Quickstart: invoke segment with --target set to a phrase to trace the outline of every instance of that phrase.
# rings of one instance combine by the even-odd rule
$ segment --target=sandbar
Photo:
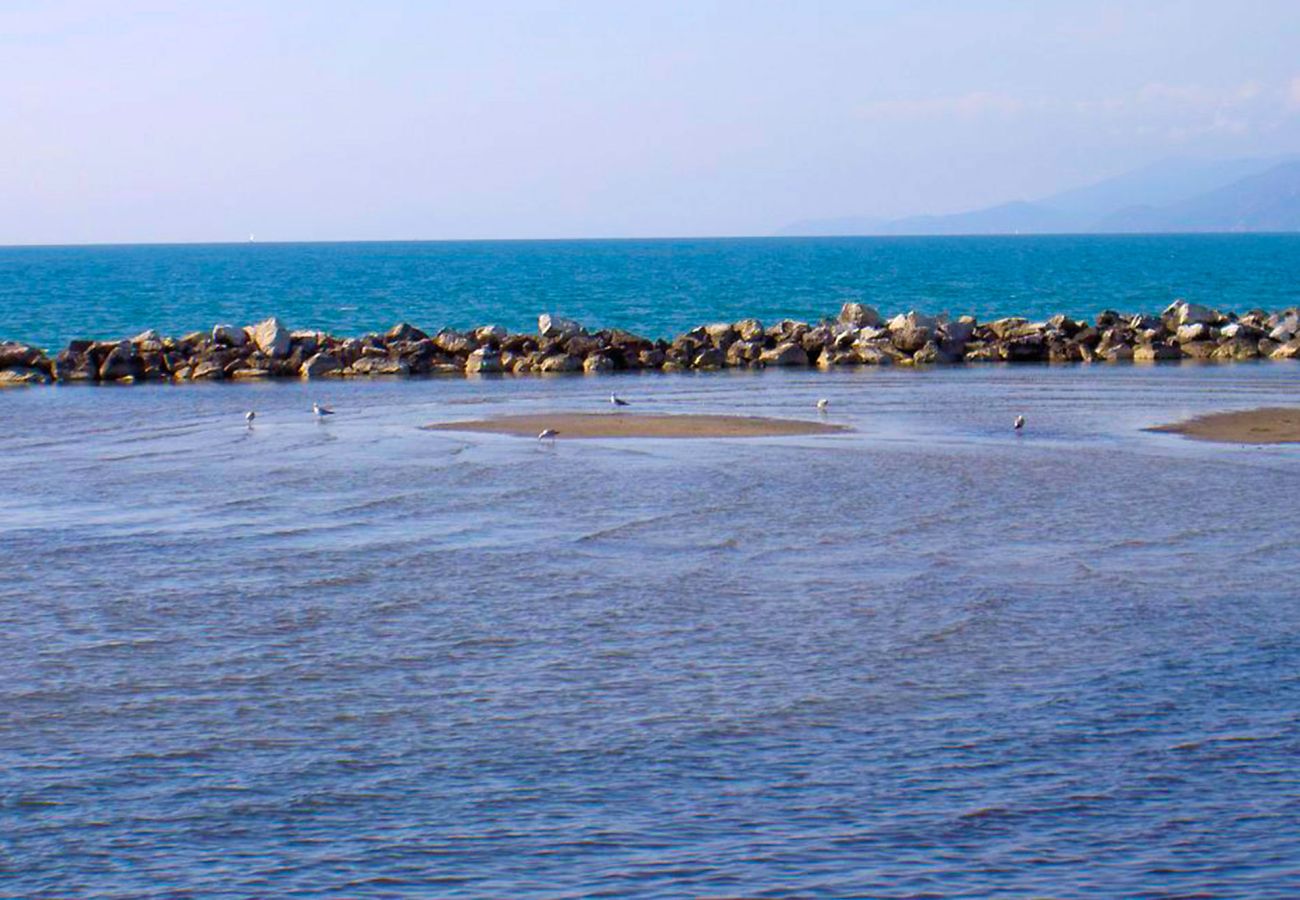
[[[722,438],[792,436],[838,433],[848,430],[845,426],[813,421],[725,415],[555,412],[504,416],[478,420],[436,423],[424,426],[427,430],[493,433],[535,438],[545,429],[555,429],[561,440],[569,438]]]
[[[1228,443],[1263,444],[1300,443],[1300,407],[1287,408],[1260,408],[1242,411],[1216,413],[1199,416],[1183,422],[1153,427],[1150,431],[1175,433],[1199,440]]]

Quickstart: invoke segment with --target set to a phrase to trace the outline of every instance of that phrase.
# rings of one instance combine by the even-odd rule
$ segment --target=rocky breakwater
[[[52,357],[39,348],[12,342],[0,344],[0,383],[185,381],[513,373],[594,373],[639,369],[675,371],[777,366],[920,365],[990,362],[1142,362],[1190,358],[1199,360],[1292,359],[1300,357],[1300,309],[1237,315],[1178,300],[1158,315],[1128,315],[1106,310],[1091,323],[1059,315],[1037,323],[1013,316],[980,324],[972,317],[932,316],[913,311],[885,320],[869,305],[846,303],[836,318],[814,323],[785,320],[765,326],[755,318],[700,326],[670,341],[649,339],[619,330],[588,331],[574,320],[542,314],[535,333],[510,333],[496,325],[465,331],[444,329],[432,335],[403,323],[384,333],[346,339],[311,330],[290,330],[275,317],[245,328],[219,324],[210,331],[166,338],[151,330],[121,341],[76,340]]]

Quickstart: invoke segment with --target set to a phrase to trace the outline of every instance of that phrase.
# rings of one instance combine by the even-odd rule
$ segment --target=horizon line
[[[274,240],[166,240],[0,243],[0,250],[138,247],[182,247],[277,246],[381,244],[558,243],[705,241],[866,239],[967,238],[1121,237],[1262,236],[1300,235],[1300,229],[1286,230],[1194,230],[1172,231],[1075,231],[912,233],[770,234],[618,236],[582,237],[406,238],[278,239]]]

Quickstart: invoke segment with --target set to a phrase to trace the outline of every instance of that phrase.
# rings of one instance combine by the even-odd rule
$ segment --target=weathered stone
[[[278,318],[273,316],[247,329],[249,337],[261,352],[272,358],[279,358],[287,356],[290,351],[292,340],[290,331],[282,324]]]
[[[113,381],[128,378],[134,378],[142,372],[142,366],[133,346],[128,342],[124,341],[111,350],[105,357],[99,368],[99,379],[105,381]]]
[[[714,323],[703,327],[706,335],[714,347],[724,350],[732,344],[737,338],[737,334],[733,325],[729,323]]]
[[[733,327],[739,339],[743,341],[753,341],[757,340],[761,341],[765,335],[765,330],[762,324],[758,319],[752,318],[748,318],[737,321]]]
[[[1213,358],[1218,359],[1243,360],[1257,358],[1259,354],[1259,340],[1245,337],[1233,337],[1220,344],[1214,353]]]
[[[226,378],[225,364],[219,359],[205,359],[193,366],[188,377],[195,380],[205,379],[210,380],[218,380]]]
[[[1203,322],[1196,322],[1177,326],[1176,338],[1179,343],[1183,343],[1210,340],[1213,336],[1213,330],[1211,326]]]
[[[1264,329],[1252,324],[1242,321],[1237,321],[1229,324],[1221,328],[1219,333],[1221,339],[1233,340],[1238,339],[1258,341],[1266,336]]]
[[[538,367],[539,371],[546,373],[576,372],[581,370],[583,366],[583,359],[567,354],[554,354],[544,358]]]
[[[759,362],[766,366],[809,366],[809,358],[807,352],[797,343],[787,342],[778,345],[772,349],[763,352],[759,358]]]
[[[945,323],[938,329],[940,334],[946,339],[956,344],[964,345],[972,339],[977,324],[973,317],[963,316],[957,320]]]
[[[214,343],[232,347],[243,347],[250,339],[244,329],[227,324],[217,324],[212,329],[211,338]]]
[[[1161,343],[1153,343],[1138,345],[1133,351],[1133,361],[1149,361],[1181,359],[1182,354],[1177,346]]]
[[[1000,344],[1000,355],[1003,360],[1010,362],[1020,362],[1043,361],[1046,356],[1046,344],[1041,336],[1015,337]]]
[[[913,311],[898,315],[889,321],[888,326],[891,341],[895,347],[908,354],[914,353],[926,344],[934,335],[937,322],[935,318]]]
[[[505,367],[501,352],[488,348],[480,347],[469,354],[466,360],[464,371],[468,374],[485,374],[502,372]]]
[[[662,366],[665,360],[665,353],[660,349],[653,347],[640,351],[637,356],[637,360],[640,367],[646,369],[657,369]]]
[[[351,364],[349,368],[351,374],[358,375],[381,376],[394,376],[405,375],[409,373],[409,365],[403,360],[399,358],[372,356],[364,356]]]
[[[703,349],[694,357],[691,364],[693,368],[703,370],[710,370],[722,368],[726,363],[726,353],[717,347],[711,346]]]
[[[1013,332],[1021,328],[1027,324],[1027,320],[1021,317],[1005,317],[988,323],[985,327],[998,339],[1005,339],[1011,336]]]
[[[1179,350],[1183,358],[1196,359],[1212,359],[1218,345],[1212,341],[1193,341],[1180,343]]]
[[[1216,311],[1204,306],[1178,299],[1163,311],[1162,318],[1168,319],[1178,326],[1193,324],[1213,325],[1222,319],[1222,315]]]
[[[1100,358],[1110,362],[1128,361],[1132,361],[1134,357],[1134,350],[1132,346],[1127,344],[1112,344],[1103,349],[1099,349],[1097,354]]]
[[[881,320],[878,312],[875,308],[856,302],[850,302],[842,305],[837,321],[859,328],[866,327],[873,327],[879,325]]]
[[[584,332],[582,326],[574,320],[565,317],[552,315],[543,313],[538,320],[538,332],[544,337],[570,337]]]
[[[890,365],[900,360],[904,354],[894,348],[890,343],[882,341],[870,342],[859,341],[853,345],[852,351],[856,359],[861,363],[867,365]]]
[[[315,354],[303,362],[299,370],[300,376],[304,378],[316,378],[339,372],[343,369],[343,364],[335,354],[325,352]]]
[[[605,373],[614,371],[615,367],[613,360],[607,355],[599,353],[593,353],[585,358],[583,362],[582,368],[584,372],[589,374],[598,373]]]
[[[403,322],[392,327],[384,336],[387,342],[409,342],[416,341],[428,338],[427,334],[421,330],[407,323]]]
[[[446,353],[453,355],[466,355],[478,348],[478,342],[473,338],[465,334],[449,329],[445,329],[437,334],[433,339],[434,346]]]
[[[477,341],[481,344],[499,345],[508,336],[508,332],[504,327],[497,325],[487,325],[474,329],[473,335]]]
[[[943,349],[934,340],[930,340],[912,355],[912,362],[916,364],[940,364],[953,362],[955,357]]]
[[[1277,347],[1269,354],[1269,358],[1275,360],[1283,360],[1300,358],[1300,338],[1293,338],[1290,340],[1281,344]]]
[[[27,384],[37,384],[48,383],[51,379],[46,371],[33,367],[16,365],[0,369],[0,386],[7,386]]]

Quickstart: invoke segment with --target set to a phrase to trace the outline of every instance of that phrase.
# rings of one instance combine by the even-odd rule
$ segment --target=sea
[[[1143,429],[1210,411],[1298,403],[1300,363],[1190,363],[1141,365],[1017,365],[210,384],[9,388],[0,400],[0,898],[1295,898],[1300,892],[1300,587],[1295,576],[1300,445],[1216,445]],[[289,324],[353,334],[407,320],[427,329],[494,322],[523,329],[543,310],[662,336],[714,319],[832,315],[842,301],[980,315],[1156,311],[1177,295],[1235,311],[1297,303],[1300,237],[1191,236],[18,248],[0,249],[0,335],[56,347],[72,337],[187,330],[277,314]],[[841,423],[844,433],[781,438],[556,440],[422,430],[420,425],[511,413],[607,410],[614,390],[636,411],[760,415]],[[317,421],[313,400],[337,411]]]

